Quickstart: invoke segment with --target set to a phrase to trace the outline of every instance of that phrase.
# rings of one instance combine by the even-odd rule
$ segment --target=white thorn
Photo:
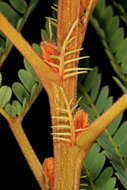
[[[81,48],[79,49],[75,49],[65,53],[65,56],[70,55],[70,54],[78,52],[83,50],[85,48]]]
[[[56,23],[52,21],[51,20],[51,24],[55,26],[56,27],[57,27],[57,23]]]
[[[75,35],[74,37],[73,37],[69,40],[68,41],[64,41],[64,46],[63,44],[64,49],[63,47],[64,51],[68,45],[72,40],[76,39]]]
[[[69,139],[64,138],[60,137],[53,137],[53,140],[55,140],[67,142],[71,142],[71,140]]]
[[[82,70],[81,71],[83,70],[84,71],[92,70],[88,68],[80,68],[76,67],[78,68],[69,68],[64,70],[65,74],[67,72],[76,71],[80,70],[78,71]]]
[[[65,61],[65,65],[72,62],[78,61],[84,59],[89,58],[89,56],[82,56],[84,57],[79,57],[75,58]]]
[[[82,95],[77,101],[76,103],[71,110],[73,111],[71,112],[74,112],[79,103],[82,98]]]
[[[71,133],[64,133],[60,132],[62,133],[51,133],[51,135],[60,136],[71,136]]]
[[[51,58],[60,60],[60,56],[54,55],[50,55]]]
[[[76,129],[75,132],[82,132],[87,130],[89,128],[79,128],[81,129]]]
[[[70,129],[70,126],[68,125],[55,125],[57,126],[52,126],[52,128],[55,128],[58,129],[56,128],[61,129]]]
[[[70,30],[65,39],[65,41],[69,41],[68,40],[70,37],[74,29],[78,23],[78,18],[77,18],[72,25]]]
[[[63,112],[68,113],[68,110],[61,108],[56,108],[56,110]]]
[[[48,61],[46,61],[47,64],[53,67],[59,68],[59,65],[56,64]]]
[[[83,179],[88,177],[87,176],[82,176],[79,178]]]
[[[71,106],[73,99],[74,98],[72,98],[69,103],[69,106]]]
[[[53,3],[53,6],[57,7],[59,6],[55,3]]]
[[[55,6],[51,6],[52,9],[57,12],[58,10]]]
[[[88,186],[88,184],[80,184],[80,186]]]
[[[47,19],[51,19],[49,20],[57,22],[57,19],[50,17],[44,17]]]
[[[58,119],[68,121],[70,119],[68,117],[64,116],[52,116],[53,119]]]
[[[87,71],[80,71],[82,72],[78,72],[70,73],[65,75],[64,78],[65,79],[75,76],[78,76],[76,75],[87,73]]]

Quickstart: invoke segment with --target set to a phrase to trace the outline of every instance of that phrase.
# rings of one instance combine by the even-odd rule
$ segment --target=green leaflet
[[[32,68],[30,64],[24,59],[24,66],[27,71],[31,73],[31,74],[37,82],[39,82],[39,78],[37,76],[35,72]]]
[[[127,134],[127,121],[123,122],[125,123],[122,123],[121,127],[119,128],[115,134],[113,139],[114,139],[115,142],[118,146],[121,153],[124,157],[127,157],[127,150],[126,146],[127,142],[127,136],[126,138]]]
[[[106,101],[109,94],[109,90],[108,86],[104,86],[106,87],[103,87],[100,93],[96,102],[96,108],[99,114],[102,113],[106,104]]]
[[[1,36],[0,38],[0,56],[4,53],[5,47],[5,41]]]
[[[104,132],[102,134],[97,140],[99,144],[104,150],[105,154],[111,162],[117,173],[118,178],[125,188],[127,188],[127,172],[126,174],[127,165],[125,159],[127,155],[125,145],[123,148],[123,144],[126,144],[127,139],[126,132],[126,127],[122,128],[123,125],[124,127],[127,123],[120,125],[123,115],[124,114],[120,114],[109,126],[107,130]],[[101,83],[100,73],[96,73],[96,79],[94,82],[93,87],[90,91],[87,87],[87,82],[86,84],[83,80],[79,85],[80,96],[84,96],[83,97],[79,103],[80,107],[85,110],[88,114],[89,115],[89,119],[91,122],[95,120],[98,116],[107,110],[113,103],[113,98],[109,96],[109,88],[110,87],[106,86],[101,89],[100,87]],[[115,182],[115,178],[109,180],[109,182],[107,182],[103,188],[106,189],[114,189]],[[98,84],[98,87],[96,91],[96,95],[94,99],[93,96],[94,98],[93,88],[95,92],[95,84]],[[98,182],[94,181],[95,189],[100,189],[101,186],[98,187],[96,183]],[[88,73],[87,78],[89,77],[89,81],[91,84],[92,77],[91,79],[88,75],[91,75],[91,71]],[[89,163],[88,165],[92,166],[92,163],[95,160],[91,161],[91,165]],[[91,190],[91,186],[88,186],[88,189]],[[96,71],[96,68],[92,69],[94,70],[95,69]],[[121,141],[121,143],[117,142]],[[123,138],[123,140],[120,139]],[[87,168],[87,163],[86,166]],[[90,171],[92,170],[91,168]]]
[[[105,190],[109,189],[111,190],[115,190],[116,178],[111,176],[113,175],[113,169],[110,167],[107,168],[103,170],[104,165],[105,161],[105,156],[103,152],[100,152],[100,146],[95,143],[89,152],[84,162],[82,170],[82,174],[84,177],[84,175],[86,176],[85,181],[83,180],[81,180],[81,184],[84,184],[85,188],[86,189],[90,190],[93,189],[99,190],[103,189]],[[86,183],[87,185],[86,187],[85,185]],[[89,184],[88,182],[89,180]],[[82,188],[82,185],[81,186]]]
[[[22,14],[25,13],[26,10],[28,6],[27,5],[26,1],[24,0],[17,0],[19,1],[15,0],[9,0],[9,1],[14,8],[19,12]]]
[[[99,75],[101,74],[97,75],[94,85],[94,86],[91,90],[91,98],[93,101],[93,103],[96,99],[100,88],[101,80],[101,75]]]
[[[18,100],[13,100],[12,105],[13,106],[15,107],[16,111],[16,115],[20,115],[22,112],[22,106]]]
[[[113,172],[112,168],[106,168],[104,171],[99,177],[95,183],[96,190],[101,190],[101,189],[105,190],[110,189],[111,190],[115,190],[114,185],[115,187],[116,179],[115,177],[111,177],[113,173]]]
[[[17,23],[20,17],[16,11],[7,3],[3,2],[0,2],[0,10],[14,26],[16,26]]]
[[[97,67],[95,68],[89,72],[89,76],[88,74],[84,83],[85,88],[88,92],[89,91],[93,88],[96,78],[98,70]],[[92,80],[91,81],[91,79],[92,79]]]
[[[12,104],[8,103],[5,107],[5,110],[8,115],[12,117],[15,117],[21,114],[23,109],[22,108],[21,104],[18,102],[20,101],[14,100],[13,99]]]
[[[127,58],[126,52],[127,46],[127,39],[126,39],[122,41],[121,41],[119,45],[119,49],[117,50],[116,57],[118,61],[124,64],[125,62],[126,64]]]
[[[114,34],[112,37],[111,41],[110,42],[110,47],[113,53],[115,53],[119,47],[121,41],[122,42],[124,38],[124,31],[122,27],[120,27]]]
[[[30,101],[33,101],[31,100],[35,97],[34,96],[38,91],[38,86],[36,82],[32,87],[31,92]]]
[[[18,82],[14,82],[12,86],[12,89],[14,93],[20,102],[23,103],[24,99],[26,99],[27,103],[29,103],[30,97],[30,96],[27,91],[24,87],[23,85]]]
[[[7,2],[0,2],[0,13],[1,11],[4,15],[18,31],[22,31],[21,30],[23,27],[29,16],[33,10],[36,6],[39,0],[30,0],[28,5],[26,0],[10,0]],[[12,45],[10,41],[0,32],[0,68],[3,65],[4,61],[6,58],[6,53],[10,52],[12,47]]]
[[[35,81],[30,72],[27,71],[23,69],[20,69],[18,73],[19,78],[23,84],[26,89],[30,92],[31,92],[32,88],[35,83]]]
[[[15,111],[17,111],[15,106],[11,105],[12,104],[7,104],[5,108],[6,113],[10,116],[12,117],[16,117],[17,112]]]
[[[98,0],[98,2],[93,14],[93,15],[91,18],[91,22],[96,31],[100,38],[103,45],[104,45],[106,54],[109,58],[111,64],[114,70],[118,76],[122,81],[125,84],[127,84],[127,75],[126,77],[127,69],[127,55],[126,51],[127,47],[127,38],[124,37],[124,30],[121,26],[120,28],[120,21],[119,17],[114,15],[113,7],[111,6],[107,6],[106,8],[106,1],[104,0]],[[123,2],[119,1],[116,1],[118,2],[123,6],[124,4]],[[113,1],[114,6],[117,2],[115,1]],[[125,5],[124,9],[126,7]]]
[[[12,94],[11,88],[7,86],[2,86],[0,89],[0,106],[3,107],[10,101]]]
[[[87,169],[89,170],[90,178],[91,176],[92,180],[95,180],[97,178],[101,171],[104,166],[105,160],[105,154],[104,156],[103,152],[100,152],[100,148],[99,145],[98,145],[95,143],[89,152],[86,158],[84,163],[87,167]],[[93,159],[94,156],[94,161]]]
[[[31,66],[27,61],[28,60],[24,59],[24,66],[27,71],[30,72],[35,81],[36,81],[40,83],[40,81],[38,77],[35,72]],[[38,44],[33,44],[32,46],[37,53],[40,54],[40,48]]]
[[[36,99],[42,88],[42,86],[39,79],[29,63],[24,59],[24,63],[25,69],[20,69],[18,72],[18,76],[21,82],[22,83],[16,82],[14,82],[12,86],[12,89],[15,95],[19,101],[14,101],[12,102],[12,106],[15,106],[16,110],[16,115],[21,115],[19,114],[25,113],[26,108],[30,107],[33,102]],[[37,53],[40,54],[40,49],[39,45],[34,43],[32,46]]]
[[[41,37],[42,41],[44,41],[49,39],[49,34],[45,29],[41,29]]]

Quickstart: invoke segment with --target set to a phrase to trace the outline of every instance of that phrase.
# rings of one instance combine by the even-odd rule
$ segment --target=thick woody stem
[[[78,190],[79,186],[81,166],[83,160],[88,151],[88,147],[87,146],[85,151],[81,150],[80,152],[80,148],[76,146],[72,147],[67,143],[61,141],[59,142],[54,142],[54,157],[55,161],[54,182],[54,190]],[[68,52],[72,50],[80,48],[84,36],[83,32],[86,31],[86,27],[85,29],[81,26],[80,17],[80,0],[76,0],[72,2],[72,0],[59,0],[58,7],[58,26],[57,41],[57,45],[59,49],[61,48],[68,33],[76,19],[78,19],[78,23],[73,32],[72,33],[71,38],[75,37],[74,38],[67,48]],[[66,109],[64,101],[60,92],[59,87],[54,85],[54,89],[53,89],[49,92],[49,96],[52,116],[57,115],[59,116],[61,113],[55,108],[62,108]],[[68,101],[73,100],[72,105],[73,107],[76,101],[77,78],[77,76],[76,76],[65,80],[60,84],[63,88],[67,97]],[[75,58],[79,56],[79,53],[74,53],[71,55],[67,56],[65,61],[71,59]],[[52,122],[54,126],[55,125],[65,124],[63,121],[55,120],[55,118]],[[78,62],[74,61],[76,62],[71,63],[68,67],[74,68],[77,67]],[[63,129],[59,129],[59,132],[65,132],[61,130]],[[77,168],[74,166],[78,164]],[[88,19],[87,22],[85,20],[87,26]],[[89,147],[89,149],[91,145],[90,143]],[[55,129],[54,132],[56,132]]]
[[[74,178],[75,174],[75,170],[74,166],[77,154],[72,149],[68,143],[62,142],[55,142],[54,145],[54,157],[55,161],[54,186],[54,190],[74,190],[74,182],[75,184]],[[61,48],[66,37],[74,22],[78,17],[79,16],[80,2],[79,0],[75,0],[73,3],[72,0],[59,0],[58,7],[58,34],[57,32],[58,39],[57,44],[58,48]],[[67,96],[68,100],[73,99],[73,101],[72,105],[76,104],[75,103],[76,97],[77,77],[73,77],[71,78],[66,80],[61,84],[63,87]],[[56,91],[55,95],[52,90],[52,95],[54,94],[54,100],[53,98],[54,104],[51,100],[50,102],[52,115],[59,115],[58,111],[56,108],[56,106],[60,108],[62,107],[65,108],[64,99],[62,99],[61,94],[59,90],[59,87],[56,86],[55,91]],[[75,38],[69,45],[67,49],[67,51],[71,51],[73,49],[77,49],[77,39]],[[72,37],[77,37],[78,35],[78,24],[71,36]],[[55,120],[52,121],[53,125],[57,125],[61,123],[61,121]],[[76,54],[72,54],[71,56],[67,56],[67,59],[75,57]],[[71,63],[70,67],[75,67],[75,63]]]

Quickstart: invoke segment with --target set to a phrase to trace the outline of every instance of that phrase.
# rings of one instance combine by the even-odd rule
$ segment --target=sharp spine
[[[50,55],[50,57],[56,59],[60,60],[60,56],[54,55]]]
[[[76,129],[75,132],[82,132],[87,130],[87,128],[79,128],[81,129]]]
[[[56,64],[48,61],[46,61],[47,64],[53,67],[59,68],[59,65]]]
[[[59,119],[67,121],[69,120],[68,117],[64,116],[52,116],[53,119]]]
[[[70,139],[59,137],[53,137],[53,140],[64,141],[65,142],[69,142],[70,144],[71,140]]]
[[[53,21],[57,22],[57,19],[50,17],[44,17],[49,20],[49,19]]]
[[[84,59],[89,58],[89,56],[82,56],[84,57],[79,57],[75,58],[65,61],[65,65],[66,65],[72,62],[78,61]]]
[[[63,132],[59,133],[58,132],[56,133],[51,133],[51,135],[52,135],[55,136],[53,135],[58,136],[71,136],[71,133],[61,133]]]
[[[70,55],[70,54],[78,52],[83,50],[85,48],[81,48],[79,49],[75,49],[65,53],[65,56]]]
[[[82,98],[82,95],[77,101],[71,110],[72,110],[73,113],[77,107],[79,103]]]
[[[78,76],[76,75],[87,73],[87,71],[80,71],[82,72],[78,72],[70,73],[65,75],[64,78],[65,79],[75,76]]]
[[[56,108],[56,110],[67,113],[69,112],[65,109],[61,108]]]
[[[67,72],[76,71],[80,70],[79,71],[81,70],[82,72],[82,70],[87,71],[90,69],[86,68],[80,68],[76,67],[78,68],[69,68],[64,70],[65,74]]]
[[[55,128],[58,129],[56,128],[61,129],[59,128],[64,129],[70,129],[70,126],[68,125],[55,125],[57,126],[52,126],[52,128]]]

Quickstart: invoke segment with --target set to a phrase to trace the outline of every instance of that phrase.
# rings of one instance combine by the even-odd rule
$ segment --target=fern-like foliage
[[[18,76],[20,81],[14,82],[12,85],[12,90],[10,87],[6,86],[5,85],[0,88],[0,105],[1,109],[4,109],[6,113],[7,114],[11,117],[17,117],[21,115],[24,117],[30,108],[33,103],[36,99],[40,93],[42,89],[42,85],[39,79],[29,63],[28,63],[26,59],[23,60],[24,66],[26,68],[18,70]],[[28,7],[27,3],[23,0],[21,0],[18,2],[14,0],[10,0],[9,2],[11,5],[7,4],[9,3],[1,2],[0,4],[2,12],[15,27],[17,27],[17,31],[23,25],[22,20],[24,23],[24,18],[26,22],[26,14],[28,18],[28,13],[30,14],[33,9],[36,5],[38,1],[39,0],[31,0]],[[42,41],[50,38],[50,35],[52,35],[52,40],[56,42],[56,35],[57,29],[56,31],[56,26],[52,25],[50,27],[50,18],[47,18],[46,21],[45,25],[45,29],[41,30]],[[34,43],[32,46],[35,51],[40,55],[40,47],[39,45]],[[1,42],[0,45],[5,44],[8,39],[3,40],[4,36],[1,32],[0,35],[0,40],[2,40],[2,44]],[[13,100],[11,99],[12,97],[12,93],[15,93],[14,94],[17,99]],[[25,14],[25,19],[24,17],[20,18],[20,14]],[[0,75],[0,82],[2,86],[2,75]],[[10,11],[15,12],[13,14],[10,12],[10,15],[9,12]],[[55,13],[54,11],[54,16],[56,17]],[[3,55],[6,54],[5,51]]]
[[[120,15],[120,17],[122,20],[126,25],[127,27],[127,12],[126,14],[127,10],[127,6],[126,1],[120,0],[121,1],[116,0],[118,1],[112,1],[113,4],[115,8],[119,11]]]
[[[0,13],[1,11],[4,15],[18,31],[22,31],[21,30],[23,27],[29,16],[33,10],[36,6],[38,2],[38,0],[29,0],[29,2],[25,0],[10,0],[7,2],[0,2]],[[8,55],[12,47],[12,45],[8,39],[0,32],[0,67],[1,67],[4,61]]]
[[[110,167],[104,168],[105,160],[106,162],[106,157],[104,153],[105,152],[100,152],[100,146],[96,143],[95,143],[88,154],[88,155],[84,163],[83,162],[82,175],[85,178],[81,177],[81,180],[80,189],[90,189],[88,190],[94,189],[99,190],[103,189],[106,190],[108,189],[113,190],[117,190],[119,189],[115,188],[116,181],[116,177],[113,177],[113,171],[112,167]],[[94,156],[94,161],[93,159]]]
[[[126,159],[127,157],[126,148],[125,144],[127,143],[127,129],[126,127],[127,121],[121,122],[123,115],[122,113],[119,117],[112,122],[108,128],[97,140],[98,146],[102,147],[104,155],[110,160],[112,165],[116,172],[116,175],[125,188],[126,190],[127,188],[127,172],[126,174],[127,167],[127,163]],[[105,86],[101,88],[101,76],[98,72],[98,70],[96,66],[92,71],[90,71],[86,78],[82,79],[79,83],[79,96],[83,96],[79,104],[81,108],[85,110],[88,114],[90,119],[90,122],[94,121],[97,117],[108,109],[113,103],[113,97],[109,97],[109,87]],[[83,167],[83,175],[87,175],[88,185],[89,183],[88,188],[86,186],[86,189],[99,189],[103,187],[103,186],[98,186],[99,180],[95,174],[97,173],[95,172],[101,173],[100,177],[105,171],[102,170],[104,163],[103,162],[98,160],[97,162],[100,162],[99,167],[100,165],[100,171],[98,168],[98,164],[93,164],[95,160],[96,163],[96,157],[99,153],[95,151],[93,147],[89,153],[87,158],[84,163],[85,167],[85,170]],[[103,184],[105,189],[114,189],[115,181],[115,179],[110,176],[109,180],[106,185],[108,184],[112,185],[110,187]],[[94,156],[92,154],[92,160],[94,158],[93,162],[89,160],[89,155],[92,150],[94,151]],[[112,181],[110,184],[110,180]],[[101,155],[100,158],[98,159],[101,159]],[[95,177],[92,176],[95,175]],[[102,180],[105,181],[105,179]]]
[[[93,26],[100,38],[103,45],[104,45],[106,53],[108,56],[111,64],[114,70],[122,82],[121,86],[119,82],[119,85],[122,89],[122,83],[123,85],[127,86],[127,56],[126,52],[127,46],[127,38],[125,37],[124,28],[120,26],[120,20],[119,16],[114,16],[113,6],[106,6],[106,1],[104,0],[99,0],[94,12],[93,16],[91,18],[91,22]],[[113,1],[116,6],[116,4],[118,2],[115,2]],[[121,2],[122,4],[122,1],[119,1],[119,3]]]
[[[40,81],[32,68],[28,62],[24,59],[24,65],[25,69],[21,69],[18,71],[18,75],[20,82],[14,82],[12,85],[12,89],[9,87],[5,85],[0,87],[0,107],[5,110],[6,113],[11,117],[16,117],[21,115],[21,113],[24,117],[25,115],[28,111],[33,103],[36,99],[40,93],[42,89],[42,86]],[[33,44],[33,46],[34,50],[38,53],[40,53],[40,49],[39,45],[35,44]],[[12,95],[12,91],[14,93],[15,97],[17,97],[18,98],[13,100],[11,99]],[[2,75],[0,75],[0,76],[1,86],[2,84]]]

